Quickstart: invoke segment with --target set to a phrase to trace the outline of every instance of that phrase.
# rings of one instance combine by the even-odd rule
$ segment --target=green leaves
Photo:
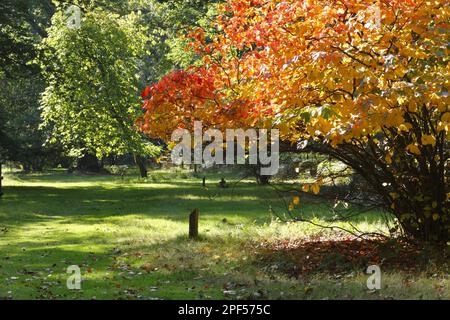
[[[63,143],[68,150],[86,149],[100,157],[111,154],[122,154],[131,152],[144,153],[146,149],[145,141],[135,129],[134,123],[139,113],[138,77],[138,62],[146,55],[145,46],[147,40],[144,28],[139,24],[140,14],[132,13],[123,16],[99,9],[83,13],[80,30],[67,28],[63,11],[58,11],[52,19],[52,27],[48,29],[49,37],[41,44],[44,54],[42,60],[43,72],[48,84],[42,98],[44,124],[53,126],[53,137]]]

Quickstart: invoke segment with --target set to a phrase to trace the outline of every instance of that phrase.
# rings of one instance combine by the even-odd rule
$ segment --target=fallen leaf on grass
[[[225,296],[229,296],[234,295],[232,296],[236,295],[236,291],[232,290],[224,290],[223,293]]]

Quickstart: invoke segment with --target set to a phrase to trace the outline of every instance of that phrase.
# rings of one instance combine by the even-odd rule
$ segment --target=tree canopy
[[[41,43],[44,50],[43,64],[44,68],[43,72],[48,85],[43,94],[44,120],[53,126],[53,137],[67,146],[74,152],[88,151],[96,154],[100,157],[111,154],[137,153],[142,154],[149,153],[148,144],[134,128],[134,120],[139,113],[138,86],[138,62],[145,54],[146,36],[137,36],[145,32],[137,24],[139,16],[133,13],[122,16],[98,9],[83,13],[80,29],[66,27],[67,18],[61,10],[52,17],[52,27],[48,29],[49,36]]]
[[[43,146],[47,132],[39,130],[40,119],[39,96],[44,86],[38,66],[35,62],[38,52],[36,46],[46,34],[45,29],[53,12],[53,8],[50,1],[39,1],[23,0],[13,1],[8,0],[0,2],[0,83],[2,87],[0,94],[0,150],[0,161],[7,159],[16,161],[23,164],[26,169],[33,167],[34,169],[41,168],[40,162],[52,152]]]
[[[424,2],[420,1],[381,1],[374,3],[364,0],[330,1],[294,1],[232,0],[221,6],[220,12],[213,25],[216,31],[212,36],[201,27],[192,32],[189,47],[201,57],[201,65],[172,73],[144,91],[146,113],[141,121],[143,131],[151,135],[161,135],[179,127],[191,127],[193,120],[202,120],[222,128],[231,122],[249,127],[280,128],[281,138],[295,145],[306,141],[312,149],[331,155],[347,164],[364,177],[383,201],[386,208],[397,216],[401,226],[409,235],[429,240],[447,241],[450,233],[449,144],[450,113],[448,92],[449,44],[448,25],[450,10],[445,1]],[[173,121],[159,121],[170,117]]]

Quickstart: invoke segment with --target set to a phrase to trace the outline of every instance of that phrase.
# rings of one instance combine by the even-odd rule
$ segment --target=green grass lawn
[[[258,186],[252,180],[245,180],[233,187],[221,189],[216,186],[219,176],[208,176],[209,187],[207,192],[202,188],[200,179],[186,172],[154,171],[146,181],[131,177],[70,175],[63,172],[54,171],[46,174],[26,175],[6,173],[4,195],[0,202],[0,298],[9,299],[253,299],[308,299],[361,298],[378,299],[399,298],[450,299],[448,264],[423,257],[427,267],[416,272],[382,269],[382,290],[372,292],[366,288],[367,275],[361,265],[351,265],[334,272],[318,269],[304,275],[287,272],[294,262],[283,252],[269,252],[266,247],[275,248],[277,243],[294,243],[300,239],[332,236],[332,231],[326,231],[306,223],[286,223],[277,221],[270,212],[281,212],[285,204],[271,187]],[[301,197],[301,208],[304,214],[319,222],[331,214],[327,206],[319,201]],[[360,229],[368,231],[384,230],[381,215],[375,211],[353,220]],[[188,215],[194,207],[200,210],[200,239],[192,242],[187,239]],[[80,266],[82,274],[81,290],[67,290],[67,268],[70,264]]]

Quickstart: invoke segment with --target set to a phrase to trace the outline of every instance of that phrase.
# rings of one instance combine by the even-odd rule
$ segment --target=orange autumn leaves
[[[336,147],[341,144],[365,142],[369,136],[385,134],[385,130],[395,129],[399,135],[407,135],[414,140],[403,149],[413,155],[420,155],[420,149],[432,146],[440,135],[448,139],[450,126],[448,86],[449,80],[448,48],[450,11],[448,1],[384,0],[316,0],[294,1],[260,0],[231,0],[220,6],[218,18],[211,25],[214,32],[197,29],[192,32],[188,48],[198,55],[202,66],[169,74],[158,83],[146,89],[144,108],[146,113],[141,121],[142,129],[149,134],[166,137],[176,127],[189,127],[195,119],[215,127],[279,127],[282,139],[295,142],[301,139],[310,139]],[[414,129],[410,114],[420,117],[423,112],[430,116],[434,129],[424,128]],[[391,150],[386,150],[386,157],[392,161]]]
[[[424,103],[431,109],[439,107],[438,113],[448,112],[448,96],[439,95],[448,89],[448,53],[446,32],[449,10],[444,1],[424,2],[406,1],[378,1],[371,10],[367,10],[373,1],[265,1],[230,1],[222,7],[222,12],[214,23],[217,33],[211,38],[201,29],[194,30],[190,45],[201,57],[205,66],[196,70],[192,68],[185,73],[194,81],[179,83],[176,79],[184,72],[178,71],[165,78],[155,86],[161,89],[159,98],[151,98],[160,110],[150,109],[153,116],[177,115],[167,122],[167,127],[173,129],[183,112],[205,121],[230,108],[233,102],[239,101],[231,115],[240,120],[245,116],[247,126],[275,126],[281,123],[288,124],[281,127],[284,138],[295,140],[304,135],[336,145],[364,135],[379,131],[381,125],[397,127],[404,122],[403,113],[408,110],[413,112]],[[299,122],[306,122],[306,129],[300,132],[290,129]],[[378,27],[370,23],[377,13],[375,9],[379,10],[380,23]],[[437,62],[425,71],[423,63],[431,59]],[[439,127],[443,130],[448,130],[448,116]],[[151,127],[148,120],[153,117],[146,114],[146,131]],[[173,99],[176,91],[178,100]]]
[[[238,99],[234,100],[227,100],[225,94],[218,89],[212,70],[203,67],[193,67],[186,70],[176,70],[166,75],[158,82],[146,88],[142,92],[144,115],[137,122],[143,132],[153,137],[170,140],[172,131],[178,128],[185,128],[189,130],[193,130],[194,121],[202,121],[205,127],[224,128],[236,126],[240,119],[245,119],[247,114],[244,102]]]
[[[205,68],[202,69],[196,69],[195,72],[179,70],[173,72],[165,76],[157,83],[144,89],[141,95],[145,101],[143,105],[145,112],[144,116],[139,120],[142,130],[153,137],[170,138],[171,132],[177,128],[189,128],[196,117],[208,118],[215,111],[212,107],[216,98],[213,81],[206,73]]]

